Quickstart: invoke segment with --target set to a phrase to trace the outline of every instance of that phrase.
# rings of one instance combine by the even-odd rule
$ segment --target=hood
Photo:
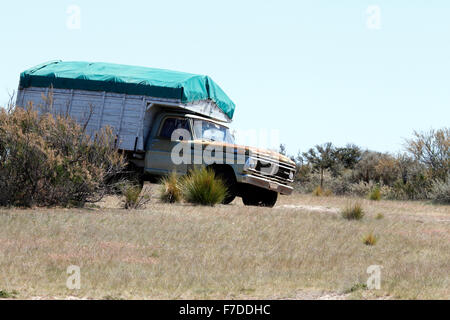
[[[287,163],[295,166],[295,162],[294,162],[289,158],[277,152],[266,149],[258,148],[249,146],[245,146],[236,144],[225,143],[225,142],[214,141],[194,140],[193,142],[197,144],[205,145],[209,145],[224,146],[222,147],[237,149],[242,152],[246,152],[246,151],[272,159]]]

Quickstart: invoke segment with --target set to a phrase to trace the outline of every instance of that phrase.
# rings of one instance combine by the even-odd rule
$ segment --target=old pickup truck
[[[16,104],[25,108],[38,105],[40,112],[51,112],[55,114],[68,114],[77,121],[86,125],[87,132],[91,135],[103,127],[110,126],[117,137],[117,148],[126,153],[129,161],[151,178],[164,176],[173,171],[181,175],[187,174],[194,166],[207,166],[215,171],[217,176],[221,177],[227,185],[228,195],[223,203],[231,203],[236,196],[242,197],[244,205],[273,207],[279,194],[289,195],[292,191],[290,184],[293,180],[296,168],[295,163],[286,157],[272,151],[237,145],[227,125],[232,121],[235,105],[219,86],[208,76],[158,69],[102,63],[52,61],[27,70],[21,74]]]

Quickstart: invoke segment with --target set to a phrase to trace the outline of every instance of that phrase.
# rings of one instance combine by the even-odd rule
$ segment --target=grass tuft
[[[313,190],[312,194],[315,196],[320,197],[324,196],[328,197],[333,195],[333,194],[332,190],[328,189],[324,189],[320,186],[318,186]]]
[[[227,192],[227,188],[221,179],[216,178],[214,171],[204,168],[191,170],[189,174],[182,179],[182,192],[185,200],[190,203],[197,204],[214,206],[215,204],[222,203],[226,196]]]
[[[313,191],[312,193],[313,195],[318,197],[323,196],[323,189],[319,186],[317,186]]]
[[[365,245],[374,246],[377,242],[378,238],[371,232],[370,233],[364,236],[363,238],[363,242]]]
[[[2,299],[15,298],[15,297],[18,293],[18,292],[14,290],[10,292],[9,292],[5,290],[0,290],[0,299]]]
[[[375,201],[379,201],[381,198],[381,190],[379,186],[375,186],[370,192],[369,195],[369,199]]]
[[[382,213],[378,213],[375,218],[378,220],[380,220],[384,218],[384,215]]]
[[[117,300],[125,300],[122,298],[110,295],[107,295],[103,297],[103,300],[114,300],[112,301]]]
[[[180,184],[180,182],[176,173],[172,172],[171,174],[166,177],[162,179],[161,183],[160,192],[160,200],[165,203],[171,203],[180,202],[182,198],[182,192]]]
[[[350,293],[355,292],[361,290],[367,290],[367,285],[364,283],[357,283],[355,284],[347,290],[346,289],[345,293]]]
[[[359,203],[352,203],[354,204],[349,204],[341,211],[342,217],[348,220],[361,220],[364,216],[365,214],[361,204]]]
[[[129,184],[125,184],[122,188],[122,192],[125,198],[124,207],[126,209],[140,209],[144,207],[150,200],[150,196],[147,192],[142,192],[142,188],[140,186],[136,185]]]

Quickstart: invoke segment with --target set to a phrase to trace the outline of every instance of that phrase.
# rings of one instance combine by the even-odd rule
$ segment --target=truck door
[[[160,121],[160,126],[150,139],[145,159],[145,168],[146,172],[157,175],[165,175],[175,170],[178,174],[183,175],[187,173],[187,163],[178,164],[174,164],[171,158],[171,153],[174,147],[182,141],[186,137],[179,136],[176,141],[172,141],[172,135],[176,129],[183,129],[188,131],[191,137],[192,136],[192,132],[189,119],[175,116],[167,116]]]

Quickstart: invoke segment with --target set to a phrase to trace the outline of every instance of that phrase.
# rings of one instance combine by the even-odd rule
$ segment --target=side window
[[[189,131],[189,124],[187,119],[173,118],[166,118],[161,128],[159,135],[160,138],[164,138],[171,139],[172,134],[174,130],[180,129],[184,129],[188,131]]]

